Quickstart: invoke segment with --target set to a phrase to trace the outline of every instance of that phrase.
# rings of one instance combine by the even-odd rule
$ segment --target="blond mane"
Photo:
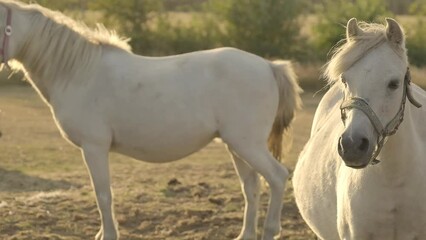
[[[90,29],[85,25],[74,20],[57,11],[53,11],[36,4],[26,4],[12,0],[0,0],[0,5],[9,7],[12,11],[12,16],[20,14],[26,17],[31,23],[31,30],[27,33],[28,39],[24,40],[15,56],[18,61],[26,61],[26,70],[20,64],[15,61],[10,65],[16,70],[22,70],[26,73],[31,70],[31,74],[36,76],[44,81],[50,81],[73,78],[77,74],[84,72],[89,72],[98,61],[102,52],[102,47],[110,47],[125,51],[130,52],[131,48],[128,43],[128,39],[121,38],[113,31],[109,31],[103,25],[98,25],[96,29]],[[12,21],[12,27],[19,28],[18,23]]]
[[[398,46],[389,42],[386,35],[386,26],[380,24],[360,22],[358,26],[362,29],[363,33],[351,38],[347,40],[341,45],[334,48],[332,58],[325,66],[324,76],[327,80],[329,85],[334,84],[339,79],[341,74],[349,69],[353,65],[367,54],[371,50],[383,44],[387,44],[405,61],[407,61],[406,50],[404,47]],[[401,45],[405,46],[405,44]]]

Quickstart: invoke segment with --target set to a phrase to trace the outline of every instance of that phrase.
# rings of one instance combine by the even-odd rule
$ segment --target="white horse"
[[[224,48],[160,58],[142,57],[132,53],[127,43],[103,28],[93,31],[57,12],[53,12],[37,5],[25,5],[16,1],[1,0],[0,5],[0,27],[6,31],[1,36],[3,62],[7,64],[9,60],[15,60],[20,66],[11,62],[13,68],[24,71],[33,86],[48,105],[64,138],[81,149],[92,181],[102,222],[101,228],[95,239],[118,239],[117,224],[114,219],[108,160],[108,151],[114,151],[145,161],[156,163],[174,161],[197,151],[218,136],[227,144],[233,157],[235,168],[239,175],[246,202],[243,227],[239,239],[255,239],[259,190],[259,174],[265,178],[271,189],[270,203],[264,227],[263,239],[270,239],[279,235],[283,193],[288,171],[275,159],[280,157],[282,133],[289,125],[300,103],[299,90],[290,62],[270,62],[252,54],[235,49]],[[268,151],[268,145],[274,155]]]
[[[347,42],[339,48],[327,66],[325,73],[330,82],[331,88],[321,100],[315,115],[310,138],[299,158],[294,174],[293,180],[296,202],[303,217],[314,232],[322,239],[368,240],[369,239],[385,240],[399,239],[403,240],[426,239],[426,129],[423,122],[426,117],[426,108],[418,108],[426,103],[426,93],[415,85],[411,85],[403,31],[395,20],[387,19],[387,26],[376,24],[357,24],[356,19],[351,19],[347,25]],[[405,104],[407,97],[411,103]]]

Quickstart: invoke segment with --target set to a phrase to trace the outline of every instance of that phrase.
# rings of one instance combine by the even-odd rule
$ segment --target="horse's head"
[[[42,23],[35,18],[39,13],[28,7],[24,4],[18,1],[0,1],[0,62],[8,66],[8,61],[16,58],[24,52],[28,51],[29,44],[33,45],[39,41],[41,41],[38,36],[33,36],[29,37],[28,34],[32,34],[32,30],[42,24]]]
[[[12,10],[8,7],[4,5],[1,5],[2,14],[0,16],[2,16],[4,21],[0,21],[3,29],[0,39],[1,39],[0,44],[1,42],[0,49],[0,53],[2,60],[1,60],[5,65],[9,64],[7,63],[9,59],[9,46],[10,38],[12,34],[12,27],[11,23],[12,17]]]
[[[341,106],[341,115],[345,128],[338,142],[338,152],[347,166],[354,168],[363,168],[372,163],[377,163],[376,158],[387,137],[395,133],[403,119],[406,97],[416,103],[412,98],[410,92],[410,79],[406,54],[404,33],[398,23],[392,19],[386,19],[388,25],[368,24],[358,25],[356,19],[350,19],[347,25],[347,43],[341,47],[330,62],[326,73],[330,75],[339,73],[340,83],[344,96]]]

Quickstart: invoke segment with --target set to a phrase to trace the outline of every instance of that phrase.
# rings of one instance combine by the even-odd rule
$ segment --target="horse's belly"
[[[187,146],[186,148],[177,150],[175,149],[165,147],[161,150],[160,148],[151,149],[143,146],[116,146],[111,149],[111,151],[119,153],[133,158],[139,160],[147,162],[158,163],[162,163],[174,161],[181,159],[199,150],[208,144],[209,140],[207,143],[196,145],[198,146],[189,147]]]
[[[171,130],[168,135],[155,134],[151,135],[147,133],[138,135],[137,133],[131,134],[125,134],[121,137],[114,138],[111,150],[118,153],[129,156],[136,159],[148,162],[158,163],[175,161],[185,157],[199,150],[205,146],[217,136],[216,132],[212,130],[208,131],[207,130],[201,131],[189,131],[185,133],[176,129],[173,131]]]

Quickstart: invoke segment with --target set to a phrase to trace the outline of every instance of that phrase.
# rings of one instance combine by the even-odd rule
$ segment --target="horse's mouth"
[[[369,165],[368,163],[366,164],[354,165],[353,163],[349,163],[345,162],[345,165],[348,167],[355,169],[361,169],[365,168]]]

